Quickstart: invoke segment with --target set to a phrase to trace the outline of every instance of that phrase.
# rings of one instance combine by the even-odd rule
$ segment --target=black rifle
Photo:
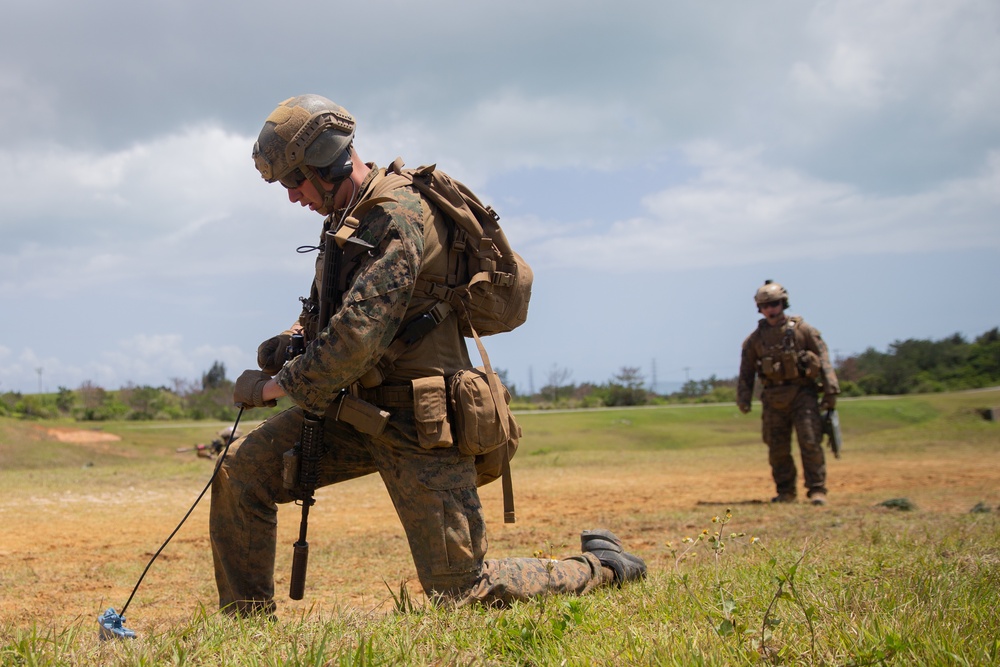
[[[315,502],[314,495],[319,479],[319,467],[325,452],[323,416],[304,411],[300,438],[292,450],[286,453],[283,465],[284,488],[295,490],[302,508],[298,540],[294,543],[289,595],[292,600],[302,600],[304,593],[309,548],[307,537],[309,509]],[[374,246],[354,237],[347,240],[351,251],[347,254],[339,247],[333,231],[325,231],[324,236],[324,258],[322,266],[322,281],[319,295],[319,314],[315,334],[325,329],[347,286],[348,272],[342,272],[341,263],[348,254],[347,260],[354,262]],[[305,350],[303,334],[293,334],[287,357],[294,358]]]
[[[303,419],[300,439],[296,446],[298,462],[297,487],[300,493],[301,515],[298,540],[293,544],[293,557],[289,593],[289,597],[294,600],[303,599],[308,559],[309,546],[307,538],[309,508],[315,503],[314,495],[318,481],[319,465],[324,453],[323,430],[323,418],[305,412]]]
[[[843,444],[838,413],[834,408],[826,411],[822,419],[822,434],[828,436],[828,444],[835,457],[839,459],[841,455]]]

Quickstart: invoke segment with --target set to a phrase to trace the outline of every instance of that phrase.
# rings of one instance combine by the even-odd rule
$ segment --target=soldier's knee
[[[420,576],[421,584],[427,596],[433,601],[457,601],[466,598],[479,582],[482,576],[481,568],[474,571],[440,575],[426,575]]]

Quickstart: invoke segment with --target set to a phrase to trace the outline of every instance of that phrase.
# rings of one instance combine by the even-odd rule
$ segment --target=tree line
[[[969,341],[958,333],[938,341],[911,339],[893,342],[884,353],[871,348],[859,354],[833,360],[844,396],[912,394],[972,389],[1000,385],[1000,328],[994,328]],[[175,379],[172,387],[128,386],[110,391],[87,381],[74,390],[60,386],[56,394],[23,394],[19,392],[0,393],[0,415],[35,419],[72,418],[82,421],[204,419],[230,421],[236,413],[232,403],[233,382],[227,378],[225,366],[217,361],[194,383]],[[554,365],[547,374],[547,383],[536,393],[522,394],[507,378],[507,371],[497,370],[512,396],[513,409],[535,409],[612,407],[672,403],[735,402],[737,377],[688,380],[677,393],[657,394],[649,388],[639,367],[624,367],[604,384],[571,383],[572,371]],[[290,405],[285,398],[275,408],[255,409],[254,418],[264,418]]]

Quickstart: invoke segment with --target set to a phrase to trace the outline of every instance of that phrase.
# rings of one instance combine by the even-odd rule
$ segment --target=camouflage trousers
[[[826,493],[826,475],[825,458],[822,446],[822,425],[816,390],[809,387],[793,387],[793,395],[787,395],[784,400],[778,401],[768,397],[768,389],[763,394],[762,436],[769,449],[769,461],[778,494],[796,494],[796,469],[791,450],[792,431],[794,427],[802,460],[804,484],[808,492],[820,491]],[[790,387],[780,387],[784,391]]]
[[[324,424],[326,453],[320,466],[320,487],[377,472],[381,476],[404,529],[420,583],[431,600],[500,605],[553,593],[584,593],[613,580],[613,574],[590,553],[558,561],[533,558],[486,560],[487,540],[483,513],[475,483],[476,475],[473,457],[461,455],[456,447],[424,449],[418,443],[413,413],[396,408],[384,433],[377,437],[364,435],[345,424],[327,418]],[[296,407],[272,417],[234,444],[222,462],[211,491],[210,534],[220,608],[231,614],[270,613],[274,610],[274,578],[278,505],[296,500],[282,484],[282,458],[300,436],[302,412]]]

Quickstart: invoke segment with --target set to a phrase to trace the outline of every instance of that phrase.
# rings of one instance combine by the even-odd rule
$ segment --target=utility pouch
[[[430,376],[412,380],[413,394],[413,405],[419,445],[426,449],[452,446],[454,441],[448,416],[448,405],[445,378],[441,376]]]
[[[297,488],[298,482],[298,473],[300,468],[299,459],[300,461],[299,448],[293,448],[284,453],[282,461],[282,479],[283,487],[290,490]]]
[[[821,369],[821,362],[819,356],[813,352],[808,350],[802,350],[798,356],[798,366],[803,376],[809,379],[814,379],[820,376]]]
[[[800,377],[797,357],[794,351],[790,350],[784,350],[781,355],[781,371],[782,379],[789,380],[796,379]]]
[[[334,415],[335,419],[349,424],[362,433],[376,436],[381,435],[387,425],[390,413],[360,398],[345,392],[340,399]]]
[[[776,382],[780,382],[786,379],[791,379],[787,377],[787,367],[785,363],[784,354],[780,354],[777,356],[769,356],[761,358],[761,371],[765,378]],[[791,370],[795,371],[794,364]],[[796,378],[796,375],[791,376]]]
[[[520,429],[508,407],[510,395],[494,372],[495,383],[502,391],[503,405],[498,405],[491,390],[489,377],[483,367],[459,371],[450,380],[450,398],[456,422],[456,431],[459,449],[463,454],[477,456],[488,453],[506,444],[520,435]]]

